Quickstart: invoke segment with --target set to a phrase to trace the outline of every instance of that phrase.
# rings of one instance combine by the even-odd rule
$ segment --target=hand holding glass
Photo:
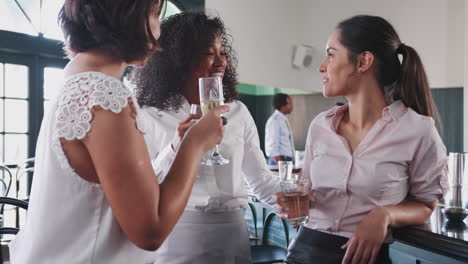
[[[293,166],[293,161],[279,161],[278,163],[280,180],[281,190],[283,192],[285,201],[285,205],[288,209],[288,223],[295,226],[304,224],[308,222],[309,208],[309,191],[310,185],[308,179],[303,179],[299,177],[299,174],[292,174]]]
[[[216,107],[224,104],[224,100],[223,91],[222,81],[221,77],[207,77],[205,78],[199,78],[199,85],[200,101],[201,107],[203,114],[211,110]],[[202,164],[207,165],[224,165],[229,163],[229,160],[222,157],[218,150],[218,144],[211,150],[211,156],[203,161],[202,160]]]

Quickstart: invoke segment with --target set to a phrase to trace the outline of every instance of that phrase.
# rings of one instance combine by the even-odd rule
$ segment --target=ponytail
[[[395,100],[400,100],[407,106],[411,108],[419,114],[431,117],[435,119],[437,115],[431,92],[423,65],[419,56],[413,48],[402,43],[399,46],[397,50],[397,54],[402,54],[403,59],[402,61],[400,77],[396,84],[397,88],[393,96]]]

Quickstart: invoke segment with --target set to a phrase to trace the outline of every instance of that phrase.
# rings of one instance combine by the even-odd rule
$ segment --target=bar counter
[[[440,206],[437,206],[427,224],[418,226],[411,226],[394,230],[393,237],[395,241],[391,246],[392,260],[398,260],[393,263],[468,263],[468,216],[463,222],[456,222],[448,221],[442,213]]]

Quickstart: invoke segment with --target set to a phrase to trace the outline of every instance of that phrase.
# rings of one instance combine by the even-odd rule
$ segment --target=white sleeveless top
[[[84,72],[67,78],[49,112],[44,117],[37,143],[35,169],[27,220],[16,237],[10,244],[11,264],[35,263],[146,263],[151,257],[151,252],[140,249],[127,239],[114,216],[101,186],[87,181],[77,175],[70,166],[61,146],[59,138],[64,138],[68,140],[83,139],[92,128],[90,124],[92,113],[90,109],[94,106],[117,113],[127,106],[130,97],[138,108],[130,90],[119,80],[98,72]],[[137,123],[141,131],[141,122],[137,113]]]

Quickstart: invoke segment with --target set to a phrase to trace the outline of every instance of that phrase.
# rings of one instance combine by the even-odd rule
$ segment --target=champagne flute
[[[200,101],[201,107],[203,114],[218,106],[223,105],[224,101],[222,81],[221,77],[207,77],[205,78],[199,78],[199,85]],[[229,160],[224,158],[219,152],[217,144],[211,151],[211,156],[203,161],[202,160],[202,164],[211,166],[214,165],[224,165],[229,163]]]
[[[201,108],[202,107],[198,104],[191,104],[190,107],[190,115],[199,115],[201,116],[203,114]],[[195,118],[194,121],[196,121]]]

